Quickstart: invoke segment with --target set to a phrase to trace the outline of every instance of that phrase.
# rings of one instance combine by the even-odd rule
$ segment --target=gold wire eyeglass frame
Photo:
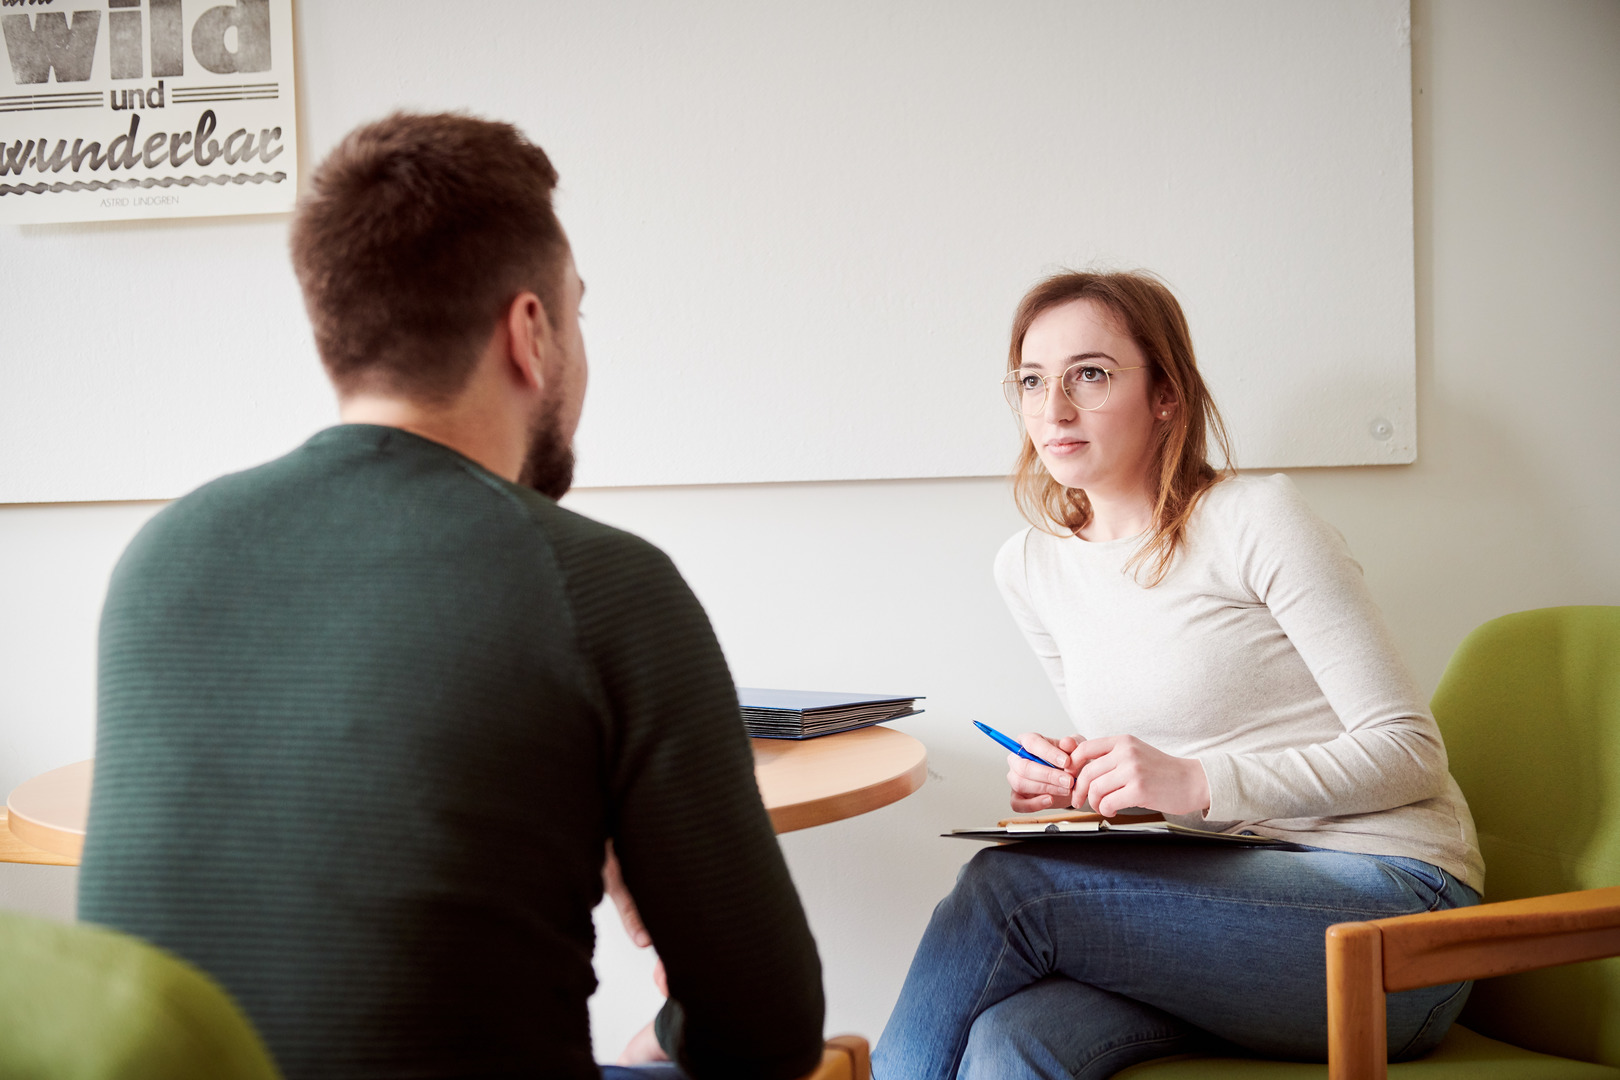
[[[1112,374],[1143,369],[1149,365],[1139,365],[1110,369],[1089,361],[1084,361],[1069,366],[1057,375],[1037,375],[1033,372],[1019,370],[1008,372],[1001,381],[1004,398],[1014,411],[1025,416],[1038,416],[1044,409],[1050,390],[1050,384],[1055,379],[1059,381],[1060,391],[1075,408],[1084,411],[1095,411],[1105,406],[1111,394]],[[1101,371],[1106,375],[1107,385],[1102,401],[1096,405],[1088,407],[1082,405],[1062,389],[1064,381],[1069,373],[1081,368],[1090,368]],[[1032,412],[1023,407],[1024,393],[1017,381],[1029,376],[1038,377],[1042,382],[1042,390]]]

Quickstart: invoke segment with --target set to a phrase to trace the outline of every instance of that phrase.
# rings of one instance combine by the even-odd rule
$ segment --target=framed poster
[[[293,209],[298,174],[291,0],[244,0],[216,5],[197,0],[105,0],[105,9],[79,0],[31,0],[6,4],[0,17],[7,61],[0,73],[0,224],[273,213]]]

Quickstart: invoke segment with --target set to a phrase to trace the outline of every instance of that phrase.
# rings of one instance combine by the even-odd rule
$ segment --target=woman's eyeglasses
[[[1019,369],[1008,373],[1002,381],[1004,395],[1010,407],[1025,416],[1039,416],[1045,406],[1050,383],[1057,379],[1066,398],[1079,410],[1094,411],[1103,407],[1110,395],[1112,374],[1141,369],[1148,365],[1108,369],[1092,362],[1080,362],[1070,366],[1057,376],[1045,375],[1033,369]]]

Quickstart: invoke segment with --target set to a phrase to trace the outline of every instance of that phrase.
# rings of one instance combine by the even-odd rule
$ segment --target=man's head
[[[583,351],[577,317],[580,284],[566,237],[551,205],[557,174],[544,152],[510,125],[456,115],[399,114],[354,130],[319,165],[291,226],[291,252],[323,364],[342,398],[376,394],[427,409],[450,409],[466,394],[480,363],[494,345],[518,354],[532,344],[538,385],[544,384],[528,413],[529,441],[521,478],[554,497],[567,489],[572,461],[568,446],[578,419],[583,387]]]

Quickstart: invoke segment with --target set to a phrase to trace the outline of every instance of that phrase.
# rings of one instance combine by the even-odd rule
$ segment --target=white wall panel
[[[1166,276],[1185,302],[1204,363],[1248,467],[1411,462],[1415,454],[1410,44],[1405,0],[976,3],[963,0],[624,3],[400,1],[388,4],[304,3],[297,6],[302,160],[314,163],[352,126],[397,108],[460,109],[515,121],[552,154],[563,178],[558,202],[585,277],[593,394],[579,438],[582,486],[994,475],[1007,469],[1017,432],[996,391],[1012,307],[1027,285],[1058,266],[1149,267]],[[7,228],[0,280],[0,502],[174,497],[214,475],[272,457],[334,419],[285,255],[286,216],[253,219]]]

